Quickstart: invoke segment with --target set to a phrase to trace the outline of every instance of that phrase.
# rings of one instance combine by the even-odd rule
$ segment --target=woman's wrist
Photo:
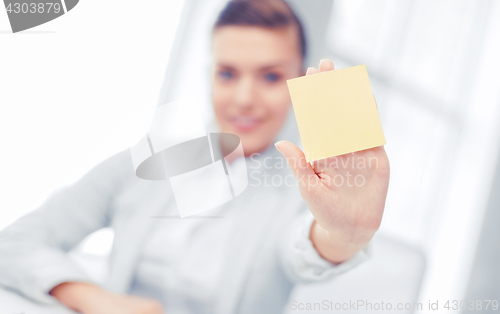
[[[340,235],[330,232],[323,228],[315,220],[311,227],[310,234],[310,238],[318,253],[324,258],[335,264],[341,263],[351,258],[368,243],[369,239],[357,242],[352,242],[344,239]]]
[[[93,284],[84,282],[64,282],[51,289],[49,293],[70,309],[80,312],[84,312],[85,302],[92,299],[100,293],[103,294],[103,289]]]

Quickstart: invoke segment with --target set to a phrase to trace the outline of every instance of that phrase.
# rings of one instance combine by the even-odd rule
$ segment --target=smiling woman
[[[246,156],[263,150],[270,144],[286,120],[291,104],[286,81],[287,80],[304,74],[303,65],[306,52],[306,41],[302,24],[287,4],[282,1],[232,1],[220,14],[213,29],[212,48],[212,103],[217,120],[222,132],[237,134],[242,140]]]
[[[290,142],[280,141],[273,145],[289,114],[291,103],[286,80],[304,74],[305,38],[301,23],[284,0],[233,0],[228,3],[219,16],[211,34],[212,54],[211,99],[219,131],[239,135],[246,156],[232,161],[230,169],[240,171],[250,158],[266,169],[254,173],[260,179],[290,177],[290,170],[298,181],[298,185],[288,185],[288,181],[272,186],[264,184],[251,185],[241,194],[220,206],[207,210],[211,219],[178,219],[178,205],[168,181],[142,180],[135,175],[129,150],[122,151],[98,165],[75,184],[54,194],[38,209],[20,219],[0,233],[0,266],[0,283],[44,303],[60,302],[70,308],[86,314],[112,313],[129,314],[190,313],[280,313],[295,284],[326,280],[346,271],[366,260],[369,254],[369,242],[380,225],[386,197],[389,177],[389,165],[383,146],[354,153],[351,158],[377,158],[379,167],[358,169],[352,163],[344,162],[342,169],[327,168],[318,163],[310,164],[305,161],[303,152]],[[115,232],[109,277],[103,285],[93,281],[66,254],[92,231],[111,226]],[[366,184],[337,186],[327,179],[346,175],[366,177]],[[334,70],[331,60],[321,60],[318,70],[310,67],[308,74]],[[284,167],[281,153],[285,156],[290,168]]]

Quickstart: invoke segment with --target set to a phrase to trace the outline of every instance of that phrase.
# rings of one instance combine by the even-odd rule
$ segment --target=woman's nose
[[[255,101],[256,92],[255,89],[255,85],[252,79],[247,77],[243,77],[238,83],[237,88],[235,95],[235,104],[239,107],[243,109],[247,109],[252,107]]]

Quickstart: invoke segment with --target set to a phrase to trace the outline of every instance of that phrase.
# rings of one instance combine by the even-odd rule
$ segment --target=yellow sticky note
[[[376,104],[370,85],[365,65],[360,65],[355,67],[318,73],[289,80],[287,82],[303,145],[306,158],[308,162],[384,145],[386,144]]]

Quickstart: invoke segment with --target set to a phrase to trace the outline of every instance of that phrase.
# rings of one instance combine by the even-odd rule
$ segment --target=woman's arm
[[[71,309],[84,314],[99,314],[103,313],[110,314],[164,314],[161,303],[156,300],[121,294],[112,293],[92,284],[80,282],[65,282],[54,287],[49,293]]]
[[[305,208],[298,213],[292,221],[288,222],[283,234],[283,238],[280,241],[279,252],[280,264],[289,281],[295,284],[301,283],[305,284],[330,279],[355,267],[370,258],[371,254],[371,244],[369,243],[359,250],[352,256],[341,263],[334,263],[325,258],[311,240],[311,232],[312,227],[315,223],[315,218],[307,208]]]
[[[115,155],[96,166],[73,185],[58,191],[49,197],[40,207],[24,216],[0,232],[0,284],[14,289],[31,298],[43,303],[58,303],[48,293],[54,286],[67,281],[73,281],[93,283],[66,254],[86,236],[94,231],[109,225],[110,217],[110,205],[114,194],[118,192],[127,176],[127,171],[133,172],[128,150]]]
[[[366,245],[371,238],[371,237],[359,242],[350,242],[344,239],[340,236],[335,236],[323,228],[314,220],[311,227],[310,234],[310,238],[314,246],[320,255],[324,258],[335,264],[338,264],[348,260],[352,257]]]

